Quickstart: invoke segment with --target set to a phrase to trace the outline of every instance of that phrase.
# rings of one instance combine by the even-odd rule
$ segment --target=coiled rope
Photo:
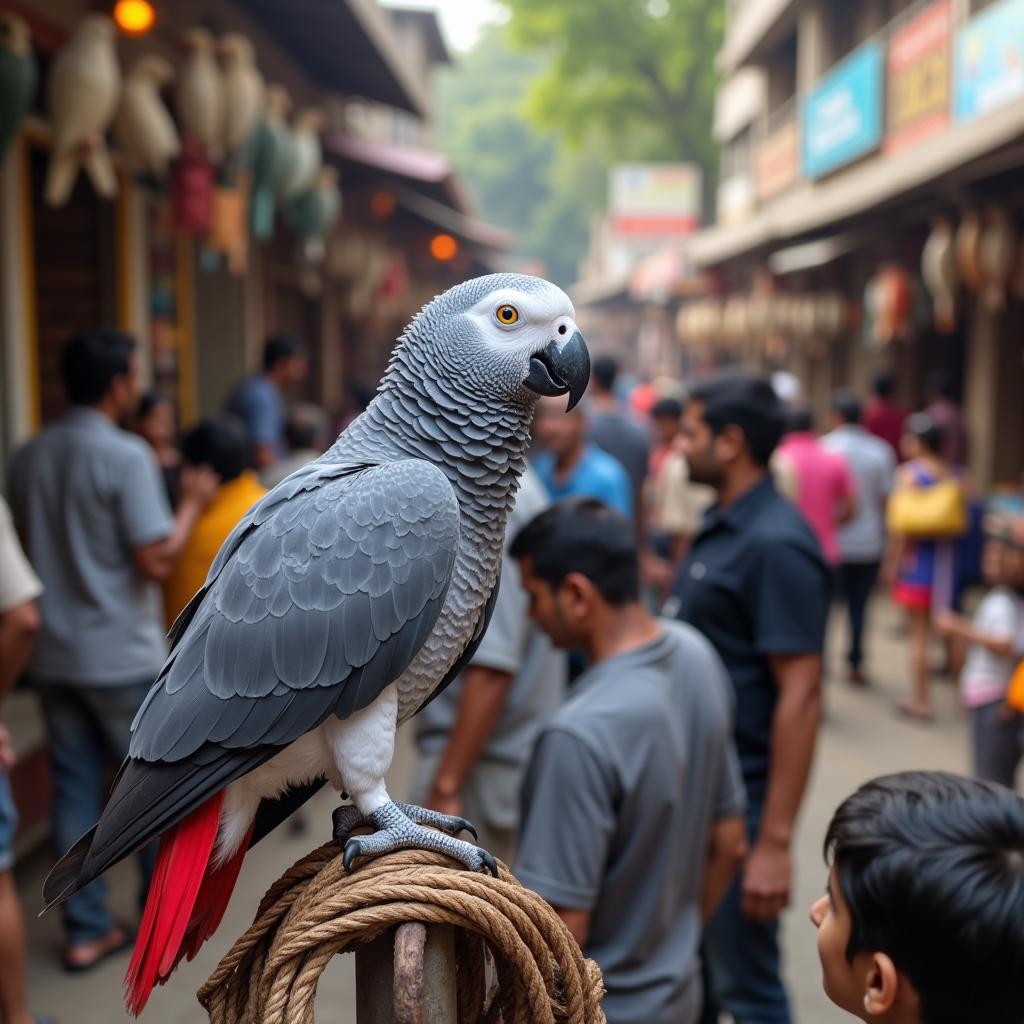
[[[600,1002],[604,990],[600,970],[593,961],[586,960],[565,925],[544,900],[521,885],[500,861],[500,878],[469,871],[440,855],[423,851],[407,851],[362,862],[350,875],[344,871],[339,846],[330,842],[297,862],[266,892],[251,926],[235,943],[197,994],[212,1024],[313,1024],[314,997],[320,976],[332,958],[378,938],[389,929],[411,921],[455,926],[458,1024],[605,1024]],[[493,959],[496,982],[486,993],[484,945]]]

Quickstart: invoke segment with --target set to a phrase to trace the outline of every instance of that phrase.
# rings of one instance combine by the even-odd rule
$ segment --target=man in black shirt
[[[774,491],[767,465],[782,432],[782,409],[768,382],[751,374],[732,372],[695,387],[683,420],[683,445],[693,481],[712,485],[719,494],[679,573],[668,610],[698,628],[719,652],[737,695],[735,736],[748,797],[748,837],[751,851],[741,875],[704,932],[710,986],[705,1021],[717,1021],[718,1010],[729,1011],[737,1024],[789,1024],[791,1019],[779,961],[778,917],[789,901],[791,882],[790,845],[811,764],[820,715],[821,659],[829,591],[828,572],[818,544],[802,515]]]

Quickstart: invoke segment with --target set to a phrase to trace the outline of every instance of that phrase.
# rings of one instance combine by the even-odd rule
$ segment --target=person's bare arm
[[[726,893],[747,853],[747,844],[745,824],[742,814],[716,822],[712,828],[708,860],[706,864],[701,896],[701,915],[704,922],[708,920]]]
[[[461,792],[470,771],[484,749],[503,710],[513,678],[509,673],[481,666],[471,666],[466,672],[455,721],[426,803],[429,808],[457,816],[461,815]]]
[[[563,907],[553,906],[554,911],[565,924],[579,946],[583,948],[588,940],[591,917],[591,911],[571,909]]]
[[[840,501],[838,512],[838,521],[839,525],[844,525],[850,522],[854,517],[856,513],[856,504],[854,499],[849,496],[845,496]]]
[[[795,823],[810,771],[820,718],[821,702],[821,659],[817,654],[771,655],[769,665],[780,692],[772,722],[771,743],[772,756],[760,829],[744,869],[742,903],[743,914],[755,920],[774,920],[789,902],[791,878],[790,846]]]
[[[29,657],[41,624],[39,613],[34,601],[30,600],[15,606],[0,614],[0,701],[5,697],[20,675]]]
[[[177,508],[171,533],[161,540],[133,549],[133,558],[138,569],[146,578],[160,582],[169,576],[192,532],[201,513],[217,493],[219,482],[217,474],[207,466],[184,466],[181,475],[181,497]]]
[[[935,616],[935,626],[943,636],[960,639],[966,643],[981,646],[999,657],[1010,658],[1015,654],[1014,638],[1010,636],[997,636],[977,629],[969,619],[949,610],[941,610]]]

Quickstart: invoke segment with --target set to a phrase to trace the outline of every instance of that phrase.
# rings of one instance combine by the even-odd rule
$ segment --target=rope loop
[[[236,941],[197,994],[212,1024],[314,1024],[314,1002],[319,978],[334,955],[351,952],[407,921],[452,925],[455,930],[458,1024],[603,1024],[603,981],[597,964],[585,959],[565,925],[545,901],[519,883],[504,864],[499,864],[500,878],[471,872],[442,855],[416,849],[364,861],[350,874],[343,869],[340,849],[332,841],[301,859],[267,890],[251,927]],[[494,966],[494,985],[485,992],[485,948]]]

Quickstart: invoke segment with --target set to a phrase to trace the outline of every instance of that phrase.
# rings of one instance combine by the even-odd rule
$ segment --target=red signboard
[[[895,32],[890,40],[888,52],[888,120],[885,147],[887,152],[900,151],[944,129],[950,121],[951,85],[951,54],[952,24],[950,0],[936,0]]]

